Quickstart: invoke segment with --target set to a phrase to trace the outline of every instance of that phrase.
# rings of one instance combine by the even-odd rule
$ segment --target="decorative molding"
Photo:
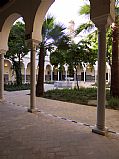
[[[104,28],[104,26],[107,27],[113,23],[113,18],[109,15],[111,14],[105,14],[105,15],[93,18],[91,20],[95,23],[96,27],[98,27],[103,26]]]
[[[96,25],[96,26],[105,25],[107,28],[107,26],[112,24],[114,22],[115,18],[115,0],[104,0],[106,1],[102,0],[90,0],[91,7],[90,11],[90,15],[91,19]]]
[[[40,41],[30,38],[29,37],[26,41],[25,39],[27,47],[30,49],[32,49],[30,48],[35,46],[37,50],[38,45],[39,47]],[[29,33],[29,35],[30,35],[30,34]]]

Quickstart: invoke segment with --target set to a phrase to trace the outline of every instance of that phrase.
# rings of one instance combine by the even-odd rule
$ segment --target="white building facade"
[[[49,53],[45,56],[44,73],[44,82],[62,81],[68,80],[71,79],[75,81],[76,79],[75,68],[74,70],[74,74],[72,77],[69,73],[68,66],[66,63],[63,67],[62,72],[59,71],[60,64],[57,67],[51,64],[50,61],[50,53]],[[81,66],[78,66],[78,71],[77,73],[79,82],[80,81],[84,81],[84,83],[89,81],[94,82],[96,83],[97,79],[98,66],[98,62],[96,62],[95,65],[91,66],[88,64],[84,64],[83,62]],[[8,59],[4,59],[4,78],[5,84],[12,83],[16,82],[15,81],[15,73],[12,68],[12,62]],[[30,53],[23,58],[23,60],[21,63],[21,67],[22,79],[23,83],[30,83]],[[111,77],[111,69],[109,64],[107,62],[106,64],[106,80],[109,84],[110,83]],[[38,56],[36,56],[36,61],[35,59],[36,65],[36,79],[37,81],[38,69]]]

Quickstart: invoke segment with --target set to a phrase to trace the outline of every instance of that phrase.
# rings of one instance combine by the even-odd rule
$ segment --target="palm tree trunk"
[[[111,95],[114,97],[119,97],[119,52],[118,43],[118,39],[119,29],[118,24],[115,23],[115,26],[113,28],[113,35],[112,50],[112,60],[111,75]]]
[[[77,71],[77,67],[75,67],[76,71],[76,76],[77,86],[78,91],[79,90],[78,77]]]
[[[39,61],[38,66],[39,66],[38,77],[36,88],[36,96],[38,97],[42,97],[44,93],[44,48],[43,44],[41,44],[40,49],[39,57]]]

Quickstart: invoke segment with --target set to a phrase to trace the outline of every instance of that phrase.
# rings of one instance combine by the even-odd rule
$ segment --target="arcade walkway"
[[[27,106],[29,106],[29,98],[28,91],[23,91],[19,92],[5,92],[6,100],[0,104],[0,159],[101,159],[119,159],[119,135],[111,133],[106,137],[102,136],[92,133],[90,125],[94,125],[95,121],[95,113],[96,109],[93,107],[87,107],[70,103],[59,102],[46,99],[38,98],[36,103],[38,110],[42,111],[35,114],[27,113]],[[107,126],[113,130],[119,132],[119,111],[108,110],[106,111],[107,117]],[[78,123],[75,122],[78,121]]]

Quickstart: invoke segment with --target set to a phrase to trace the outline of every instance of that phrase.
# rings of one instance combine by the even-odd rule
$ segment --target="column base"
[[[33,113],[39,112],[38,111],[38,109],[28,109],[28,112]]]
[[[101,130],[96,127],[95,126],[92,130],[92,132],[100,135],[106,136],[108,133],[108,129],[106,127],[105,130]]]
[[[6,98],[0,98],[0,102],[3,102],[5,99]]]

